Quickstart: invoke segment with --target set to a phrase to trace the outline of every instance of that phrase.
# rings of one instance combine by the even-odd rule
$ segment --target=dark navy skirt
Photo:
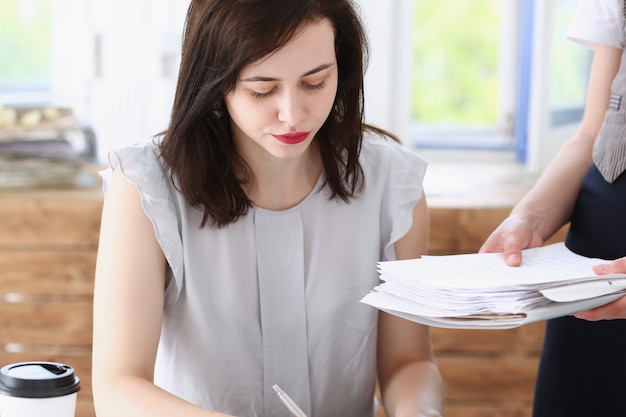
[[[533,408],[533,417],[626,417],[626,320],[613,320],[590,322],[568,316],[548,321],[540,363]],[[594,166],[587,174],[572,215],[570,229],[566,239],[567,247],[578,254],[605,259],[615,259],[626,255],[626,172],[611,184],[606,182]]]

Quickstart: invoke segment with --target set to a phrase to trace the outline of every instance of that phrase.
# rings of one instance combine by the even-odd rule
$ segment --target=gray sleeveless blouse
[[[408,231],[412,223],[412,211],[422,195],[426,162],[409,150],[390,142],[366,136],[360,157],[366,181],[364,191],[349,204],[328,200],[329,191],[321,185],[296,207],[281,211],[270,211],[255,207],[243,218],[224,228],[199,228],[202,212],[188,204],[169,179],[161,164],[156,143],[146,141],[112,152],[109,161],[137,186],[145,212],[150,219],[169,265],[162,330],[155,369],[155,383],[166,390],[198,406],[244,417],[289,417],[289,413],[271,387],[274,383],[283,387],[310,417],[374,417],[375,411],[377,309],[359,302],[379,281],[375,263],[396,258],[392,245]],[[105,191],[111,173],[110,169],[103,172]]]

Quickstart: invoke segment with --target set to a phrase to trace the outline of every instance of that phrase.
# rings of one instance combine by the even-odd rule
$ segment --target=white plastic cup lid
[[[75,375],[74,370],[71,366],[65,364],[53,362],[21,362],[7,365],[0,369],[0,395],[25,398],[46,398],[63,396],[75,393],[80,390],[80,379]]]

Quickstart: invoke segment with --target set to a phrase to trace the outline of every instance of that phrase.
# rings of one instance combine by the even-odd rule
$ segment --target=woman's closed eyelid
[[[255,98],[266,98],[271,96],[277,91],[278,87],[277,86],[267,91],[259,91],[252,89],[249,90],[251,95]],[[319,90],[325,88],[327,84],[325,79],[321,81],[316,83],[312,83],[302,82],[302,86],[308,90]]]
[[[304,84],[306,88],[313,90],[317,90],[326,87],[326,80],[320,81],[322,82],[311,84],[313,83],[306,83]]]
[[[308,86],[313,86],[325,84],[327,80],[331,77],[331,75],[330,71],[323,71],[325,72],[315,74],[308,78],[305,78],[301,81],[303,85]]]
[[[265,92],[261,92],[253,90],[250,90],[250,94],[255,98],[266,98],[274,94],[275,90],[275,88]]]

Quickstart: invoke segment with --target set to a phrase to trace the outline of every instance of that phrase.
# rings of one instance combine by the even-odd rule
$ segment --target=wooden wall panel
[[[0,288],[0,294],[12,294],[27,297],[56,296],[76,297],[80,296],[89,297],[93,296],[93,285],[96,257],[95,250],[8,250],[0,250],[0,269],[1,273]]]
[[[439,255],[469,253],[476,253],[490,234],[508,215],[511,207],[457,208],[442,207],[444,208],[431,207],[430,216],[431,228],[429,246],[429,253],[433,255]],[[566,225],[552,237],[549,242],[563,241],[567,231]]]
[[[434,349],[441,354],[449,355],[453,354],[492,355],[526,356],[531,355],[536,356],[541,352],[545,322],[540,322],[516,328],[504,330],[477,330],[455,329],[431,328],[431,335]]]
[[[445,417],[527,417],[532,415],[532,404],[528,402],[508,402],[500,404],[480,404],[457,402],[449,402],[446,404],[445,413]]]
[[[536,376],[536,357],[514,357],[510,356],[496,357],[476,357],[467,355],[450,357],[443,355],[439,355],[437,361],[446,385],[446,396],[448,401],[471,401],[483,403],[504,403],[512,401],[517,402],[522,401],[531,402],[533,397],[533,388]]]
[[[90,346],[92,335],[92,312],[93,306],[91,301],[73,301],[67,302],[61,298],[52,300],[32,302],[0,302],[0,343],[7,344],[75,346]]]
[[[0,247],[11,248],[72,247],[95,248],[98,242],[101,208],[102,210],[102,191],[97,188],[70,190],[22,190],[12,191],[4,190],[0,191]]]

